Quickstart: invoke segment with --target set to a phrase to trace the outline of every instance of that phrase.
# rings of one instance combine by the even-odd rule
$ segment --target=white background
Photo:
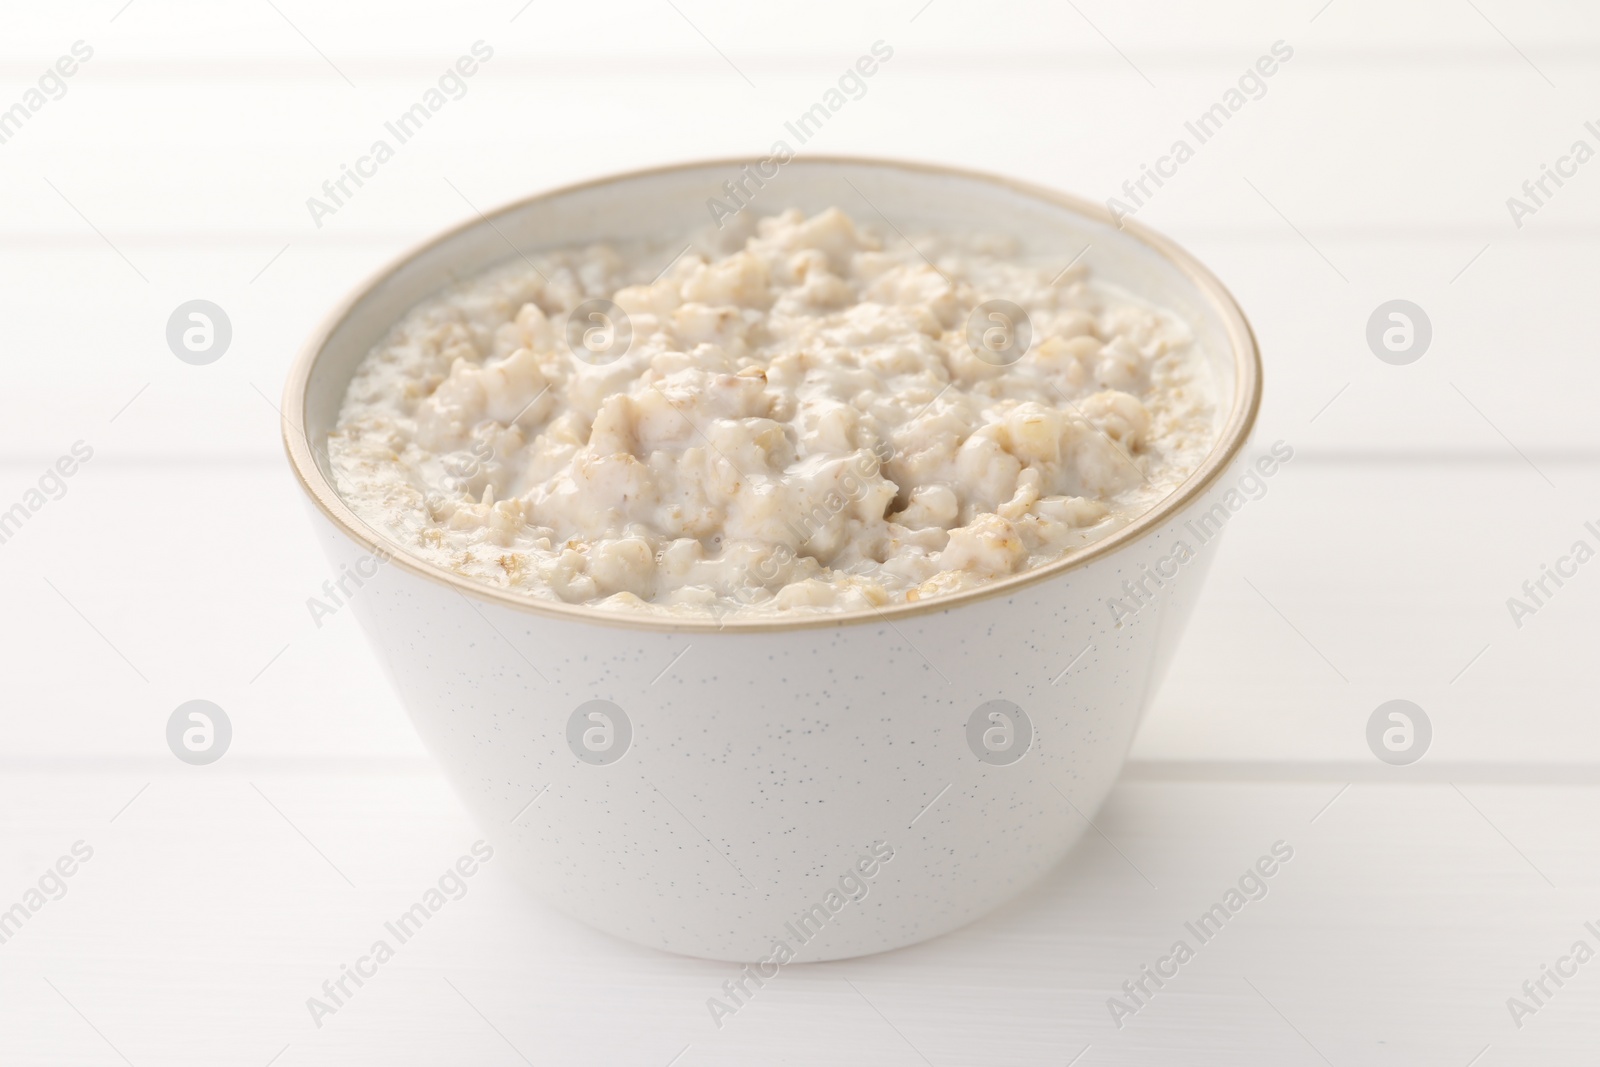
[[[81,39],[94,56],[0,151],[0,308],[5,326],[0,511],[80,439],[94,457],[0,552],[4,748],[0,750],[0,909],[81,838],[95,855],[0,951],[0,1063],[9,1064],[1036,1064],[1556,1064],[1588,1062],[1600,1040],[1600,962],[1589,963],[1518,1029],[1505,1002],[1600,921],[1600,743],[1593,672],[1600,562],[1588,565],[1518,629],[1505,603],[1600,518],[1600,362],[1595,353],[1600,161],[1587,165],[1518,228],[1505,201],[1600,121],[1600,21],[1582,4],[1449,0],[1218,3],[730,2],[363,4],[106,0],[0,14],[0,109]],[[328,575],[278,448],[277,395],[295,347],[348,288],[408,246],[483,209],[560,183],[661,162],[762,151],[877,39],[895,56],[807,148],[975,166],[1103,199],[1157,156],[1279,39],[1294,56],[1138,215],[1198,253],[1236,293],[1261,338],[1269,382],[1257,445],[1288,441],[1296,457],[1230,528],[1197,619],[1117,789],[1073,858],[1003,912],[931,944],[854,962],[792,968],[719,1031],[704,1006],[735,969],[636,949],[580,927],[523,896],[492,864],[337,1015],[315,1028],[304,1003],[480,836],[419,746],[348,613],[315,628],[304,604]],[[1278,839],[1296,850],[1270,889],[1121,1030],[1105,1002]],[[348,205],[316,227],[304,204],[480,38],[495,57]],[[166,750],[166,717],[194,697],[226,708],[236,733],[220,763],[193,769]],[[235,338],[221,361],[197,368],[173,358],[163,335],[172,308],[197,297],[226,309]],[[1393,769],[1366,748],[1367,716],[1393,697],[1421,704],[1435,733],[1421,762]],[[1363,336],[1372,310],[1394,297],[1417,302],[1433,321],[1432,347],[1408,367],[1378,361]]]

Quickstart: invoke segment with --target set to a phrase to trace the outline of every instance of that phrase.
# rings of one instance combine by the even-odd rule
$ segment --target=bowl
[[[1027,888],[1066,855],[1112,788],[1142,714],[1174,651],[1229,513],[1227,493],[1260,404],[1261,373],[1256,343],[1235,301],[1210,273],[1168,240],[1084,200],[1008,179],[943,167],[868,158],[703,161],[618,175],[546,192],[474,219],[396,261],[348,298],[308,341],[289,375],[283,408],[287,451],[338,579],[417,730],[507,866],[538,897],[585,923],[637,943],[698,957],[754,963],[760,976],[787,962],[838,959],[909,945],[969,923]],[[1116,533],[1053,564],[925,603],[810,616],[669,618],[527,599],[412,558],[343,503],[333,485],[325,445],[356,364],[415,303],[516,254],[602,239],[675,238],[707,224],[707,203],[749,167],[766,179],[754,195],[759,212],[838,205],[884,229],[981,229],[1015,235],[1025,254],[1079,255],[1099,277],[1172,309],[1189,322],[1217,383],[1216,444],[1200,468],[1160,505]]]

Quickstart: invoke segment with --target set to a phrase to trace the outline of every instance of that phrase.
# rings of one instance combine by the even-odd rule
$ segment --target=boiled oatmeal
[[[422,302],[362,361],[328,443],[339,492],[354,511],[411,555],[480,582],[544,600],[677,615],[807,613],[881,607],[947,595],[1050,563],[1128,524],[1170,493],[1199,466],[1215,440],[1213,383],[1188,329],[1177,317],[1093,280],[1082,266],[1031,260],[1001,239],[875,232],[834,208],[807,218],[795,209],[758,221],[740,247],[723,250],[709,237],[672,259],[672,247],[595,245],[516,259]]]

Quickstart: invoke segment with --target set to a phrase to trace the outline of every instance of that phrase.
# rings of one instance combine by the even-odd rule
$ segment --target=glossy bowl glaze
[[[975,919],[1030,885],[1069,851],[1114,783],[1143,710],[1171,657],[1229,511],[1229,490],[1260,401],[1260,357],[1247,323],[1227,291],[1183,250],[1132,222],[1114,223],[1099,205],[1014,181],[940,167],[868,159],[806,158],[787,162],[756,194],[756,211],[836,206],[894,229],[984,230],[1015,234],[1027,255],[1081,257],[1098,277],[1171,309],[1190,323],[1218,384],[1217,443],[1205,463],[1175,494],[1129,526],[1060,562],[946,598],[882,609],[814,616],[672,619],[530,600],[414,559],[345,506],[333,487],[324,446],[357,363],[407,310],[439,289],[517,254],[603,239],[674,238],[706,225],[707,202],[754,160],[709,161],[621,175],[537,195],[455,229],[396,262],[349,298],[309,341],[290,375],[284,402],[287,451],[333,565],[353,580],[351,602],[419,732],[506,862],[537,895],[587,923],[637,942],[695,956],[776,965],[862,955],[927,939]]]

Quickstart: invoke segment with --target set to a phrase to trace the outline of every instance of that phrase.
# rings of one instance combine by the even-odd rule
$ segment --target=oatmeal
[[[741,248],[720,252],[710,237],[672,260],[669,248],[592,246],[516,259],[421,303],[368,354],[352,380],[328,447],[340,493],[355,512],[410,554],[472,579],[537,598],[626,610],[688,614],[840,611],[935,598],[1049,563],[1126,525],[1175,489],[1201,462],[1214,441],[1214,386],[1187,327],[1174,316],[1091,279],[1083,266],[1027,262],[1001,240],[873,232],[835,208],[807,217],[794,210],[760,220]]]

